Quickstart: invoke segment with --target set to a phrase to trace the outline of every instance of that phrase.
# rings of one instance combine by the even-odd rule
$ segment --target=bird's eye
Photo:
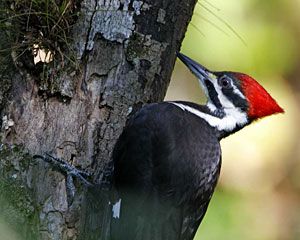
[[[231,79],[227,77],[222,77],[218,79],[218,83],[221,87],[226,88],[230,88],[231,86]]]

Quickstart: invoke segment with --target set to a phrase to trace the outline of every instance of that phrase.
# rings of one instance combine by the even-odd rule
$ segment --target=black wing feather
[[[185,112],[171,103],[149,104],[132,117],[120,137],[114,150],[113,157],[115,166],[114,183],[121,201],[120,217],[112,220],[112,240],[136,240],[140,239],[147,240],[187,240],[192,239],[205,213],[218,178],[220,166],[220,148],[215,129],[211,128],[205,121],[189,112]]]

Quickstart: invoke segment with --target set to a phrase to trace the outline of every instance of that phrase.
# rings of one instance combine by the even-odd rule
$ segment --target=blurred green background
[[[199,0],[191,23],[180,51],[212,70],[229,70],[247,73],[259,81],[271,94],[285,110],[285,114],[275,115],[259,121],[222,141],[223,162],[219,184],[211,202],[207,213],[195,239],[208,240],[300,240],[300,138],[299,123],[300,113],[299,109],[300,91],[300,0],[291,1],[281,0]],[[201,103],[206,101],[195,77],[178,60],[167,95],[165,100],[186,100]]]
[[[244,72],[252,76],[260,82],[271,94],[285,110],[285,114],[276,115],[259,121],[222,141],[223,162],[220,180],[216,191],[210,204],[209,208],[195,239],[204,240],[300,240],[300,234],[300,110],[299,106],[300,98],[300,0],[289,1],[285,0],[199,0],[191,23],[182,46],[181,51],[199,62],[211,70],[227,70]],[[179,60],[176,65],[167,95],[165,100],[186,100],[201,103],[206,101],[196,79]],[[0,219],[0,239],[18,239],[6,223]]]

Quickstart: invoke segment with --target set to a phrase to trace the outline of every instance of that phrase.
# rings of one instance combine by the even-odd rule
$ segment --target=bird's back
[[[171,103],[165,103],[151,104],[143,108],[130,119],[115,147],[113,157],[115,166],[114,182],[118,195],[114,209],[114,217],[112,223],[112,240],[133,240],[137,239],[150,240],[184,240],[192,239],[205,213],[219,175],[221,152],[216,130],[208,125],[205,121],[189,112],[182,112],[183,110]],[[202,108],[202,106],[193,104],[193,107]]]

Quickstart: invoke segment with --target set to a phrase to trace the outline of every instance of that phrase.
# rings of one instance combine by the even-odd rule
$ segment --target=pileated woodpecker
[[[284,111],[259,83],[246,74],[231,72],[212,72],[183,54],[178,53],[178,57],[197,77],[208,98],[206,105],[199,105],[194,103],[181,101],[155,103],[147,105],[134,114],[129,120],[115,146],[113,153],[114,170],[113,179],[114,188],[117,192],[117,197],[112,207],[111,240],[192,240],[204,216],[218,180],[221,164],[221,150],[219,140],[241,129],[252,122],[260,118]],[[77,169],[65,161],[47,154],[43,156],[35,154],[34,158],[41,158],[67,174],[67,185],[68,195],[72,198],[75,193],[72,177],[77,177],[87,186],[93,186],[87,179],[90,175]]]
[[[199,105],[194,103],[181,101],[155,103],[145,106],[132,116],[116,144],[113,154],[114,166],[114,176],[113,181],[118,193],[118,199],[113,207],[112,240],[189,240],[193,238],[204,216],[213,193],[219,176],[221,164],[221,150],[219,140],[239,130],[257,119],[273,114],[283,112],[283,110],[261,85],[248,75],[234,72],[212,72],[183,54],[178,53],[178,57],[197,77],[208,98],[207,105]]]

